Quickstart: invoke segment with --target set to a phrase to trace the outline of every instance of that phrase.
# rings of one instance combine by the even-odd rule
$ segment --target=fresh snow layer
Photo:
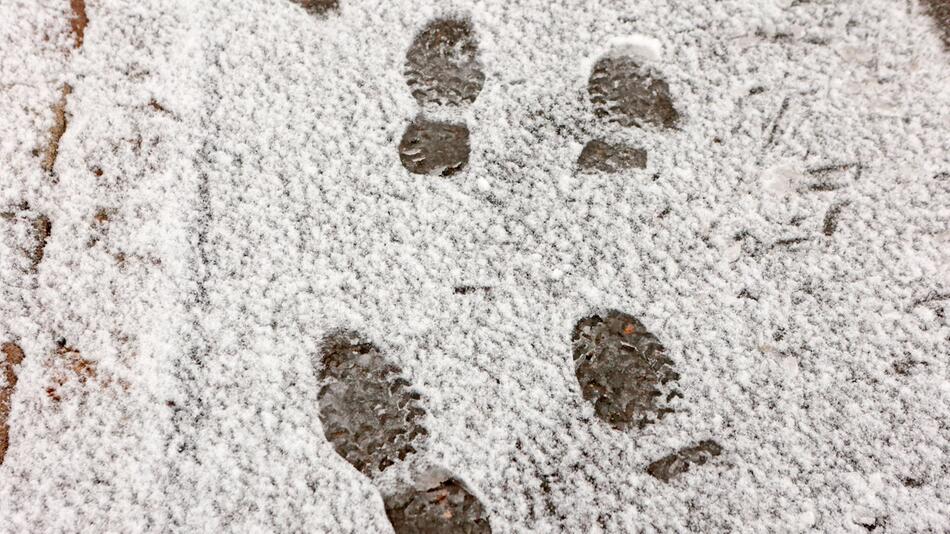
[[[0,211],[21,210],[0,222],[0,342],[16,342],[26,354],[12,401],[9,450],[0,469],[0,532],[371,532],[389,530],[381,496],[399,477],[367,478],[340,457],[322,432],[315,358],[324,335],[339,328],[359,332],[384,352],[425,400],[427,444],[418,456],[451,472],[486,506],[494,532],[762,531],[950,531],[950,56],[922,6],[893,0],[676,2],[455,0],[439,3],[349,0],[320,16],[286,0],[193,3],[185,0],[88,0],[84,44],[74,48],[68,1],[11,0],[0,17]],[[421,111],[403,76],[406,51],[418,31],[438,17],[467,17],[476,31],[485,84],[472,104],[426,112],[468,126],[472,151],[466,169],[447,177],[410,174],[399,161],[400,136]],[[614,430],[582,398],[572,359],[571,332],[579,319],[611,308],[630,313],[661,341],[680,375],[671,414],[641,429]],[[626,128],[596,117],[586,89],[593,64],[617,50],[635,55],[668,82],[679,119],[674,129]],[[585,143],[594,138],[643,148],[647,167],[614,174],[579,172],[575,163]],[[715,440],[723,452],[666,483],[650,475],[647,465],[705,440]],[[67,124],[52,173],[44,172],[35,151],[47,143],[65,83]],[[52,223],[52,234],[34,273],[19,255],[30,244],[29,220],[43,213]]]

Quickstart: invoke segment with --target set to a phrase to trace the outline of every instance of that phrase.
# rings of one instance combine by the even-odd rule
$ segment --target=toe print
[[[679,450],[652,463],[648,466],[647,471],[650,475],[664,482],[668,482],[673,478],[687,472],[692,465],[703,465],[712,457],[719,456],[722,452],[722,447],[716,442],[712,440],[704,440],[695,445]]]
[[[319,374],[322,388],[319,393],[320,415],[326,437],[340,455],[364,475],[371,476],[415,452],[421,440],[427,433],[422,423],[425,413],[421,405],[419,395],[411,390],[409,383],[401,377],[401,370],[393,364],[388,363],[378,347],[366,341],[357,333],[345,331],[332,334],[324,339],[321,355],[322,365]]]
[[[584,147],[577,162],[578,168],[584,171],[598,171],[608,173],[616,173],[624,170],[636,168],[641,169],[646,167],[647,155],[644,150],[623,144],[613,144],[600,140],[591,140]]]
[[[9,428],[8,423],[13,395],[17,382],[16,367],[24,360],[24,354],[20,347],[12,343],[4,343],[0,352],[0,369],[2,369],[3,381],[0,391],[0,465],[2,465],[9,445]]]
[[[673,105],[668,84],[649,69],[631,57],[627,56],[608,56],[600,59],[595,65],[588,83],[588,91],[598,117],[604,117],[625,127],[642,127],[650,125],[666,128],[674,127],[680,116]]]
[[[610,311],[605,314],[587,317],[576,323],[573,334],[573,354],[576,375],[584,398],[593,404],[597,416],[617,429],[642,428],[671,411],[665,404],[675,395],[669,384],[679,378],[661,343],[636,318],[618,311]]]
[[[420,105],[466,106],[474,102],[483,87],[485,77],[478,59],[478,43],[470,22],[456,19],[440,19],[430,23],[417,35],[407,52],[405,74],[408,87]],[[464,124],[426,118],[420,115],[407,128],[398,147],[401,164],[412,174],[450,176],[464,169],[469,161],[470,145],[468,127]]]
[[[479,500],[471,494],[461,482],[450,478],[429,489],[414,489],[387,498],[385,502],[387,516],[397,534],[422,533],[460,533],[473,534],[490,533],[491,529],[487,514]]]
[[[406,79],[412,94],[420,104],[436,104],[453,105],[472,104],[483,87],[485,77],[478,59],[478,43],[470,23],[464,20],[450,19],[432,21],[415,38],[407,53],[406,62]]]
[[[463,169],[468,164],[470,149],[468,128],[463,124],[432,121],[420,118],[409,125],[403,136],[399,146],[400,159],[404,167],[412,173],[445,176],[453,175]]]
[[[419,395],[411,390],[398,367],[388,362],[377,347],[354,332],[340,331],[325,337],[321,353],[322,367],[319,373],[321,388],[319,395],[321,418],[326,436],[339,454],[364,475],[372,477],[417,451],[427,434],[421,423],[425,415]],[[425,486],[405,487],[384,497],[387,515],[396,533],[450,532],[455,533],[491,533],[487,514],[479,500],[459,481],[450,475],[445,475],[440,471],[427,473],[418,478],[426,482]]]

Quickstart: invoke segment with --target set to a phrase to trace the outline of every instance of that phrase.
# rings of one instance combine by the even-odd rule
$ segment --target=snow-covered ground
[[[380,350],[419,395],[426,436],[412,462],[437,465],[462,482],[484,507],[494,532],[754,531],[943,532],[950,530],[950,56],[926,7],[940,0],[570,1],[453,0],[440,2],[342,0],[325,12],[285,0],[86,0],[87,25],[77,39],[77,0],[4,0],[0,15],[0,339],[23,349],[23,362],[0,373],[9,398],[9,446],[0,469],[0,532],[370,532],[390,529],[383,497],[405,482],[409,469],[367,477],[337,453],[320,420],[320,343],[334,330],[357,332]],[[678,377],[667,415],[650,424],[619,429],[602,419],[581,390],[572,350],[575,324],[611,309],[631,314],[662,343]],[[470,22],[484,79],[477,97],[460,105],[430,106],[413,97],[406,76],[406,52],[427,23],[446,18]],[[678,118],[672,127],[620,124],[599,113],[587,87],[601,57],[634,56],[666,83]],[[422,116],[467,127],[471,149],[463,169],[445,176],[413,174],[402,164],[400,142],[411,123]],[[642,149],[647,163],[613,173],[580,169],[578,156],[593,138]],[[722,451],[665,481],[648,466],[673,453],[711,441]],[[51,158],[60,107],[65,128]],[[36,244],[44,220],[51,228],[45,248]]]

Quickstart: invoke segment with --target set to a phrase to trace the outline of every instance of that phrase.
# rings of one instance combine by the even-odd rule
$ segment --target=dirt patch
[[[449,479],[430,489],[421,490],[415,489],[385,499],[386,512],[395,532],[399,534],[423,534],[450,533],[487,534],[492,532],[487,513],[479,500],[470,493],[460,481]]]
[[[468,164],[470,151],[469,129],[463,124],[433,121],[417,117],[406,129],[399,146],[399,153],[402,164],[410,173],[430,175],[449,176],[462,170]]]
[[[577,166],[584,171],[597,171],[607,173],[616,173],[632,169],[642,169],[646,167],[647,155],[644,150],[623,144],[613,144],[600,140],[591,140],[584,147],[578,159]]]
[[[592,403],[597,416],[616,429],[641,428],[652,423],[673,410],[665,406],[677,393],[670,388],[679,377],[659,340],[637,319],[627,314],[613,310],[601,315],[592,315],[577,322],[572,335],[575,372],[584,399]]]
[[[668,84],[657,75],[628,56],[607,56],[598,60],[589,79],[588,90],[595,114],[626,127],[643,127],[649,124],[665,128],[672,128],[679,119],[679,114],[674,107]]]
[[[54,122],[50,132],[50,140],[42,156],[41,167],[48,173],[52,173],[55,165],[56,159],[58,155],[59,143],[66,130],[68,123],[66,113],[66,106],[68,97],[71,93],[72,89],[67,83],[62,89],[60,98],[52,107]]]
[[[722,447],[716,442],[712,440],[703,440],[696,445],[684,448],[660,459],[648,465],[647,471],[650,475],[664,482],[668,482],[672,479],[688,471],[692,465],[703,465],[712,457],[719,456],[722,452]]]
[[[0,349],[2,356],[0,360],[0,368],[4,377],[3,385],[0,389],[0,465],[2,465],[9,446],[9,428],[8,421],[10,413],[12,397],[18,380],[15,368],[24,360],[24,354],[20,347],[13,343],[4,343]]]
[[[421,422],[425,415],[419,394],[411,390],[410,385],[401,375],[401,370],[385,358],[378,347],[366,341],[356,332],[342,331],[327,336],[323,341],[318,375],[321,382],[319,394],[320,416],[327,440],[331,442],[338,453],[359,471],[368,476],[381,471],[412,454],[427,433]]]
[[[456,19],[440,19],[429,23],[414,39],[407,53],[405,71],[408,85],[413,95],[420,104],[442,104],[453,105],[470,104],[476,99],[484,84],[485,76],[478,58],[478,41],[472,26],[468,21]]]

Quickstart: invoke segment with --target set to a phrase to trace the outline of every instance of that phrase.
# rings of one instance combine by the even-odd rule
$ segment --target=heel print
[[[473,103],[484,86],[485,76],[478,58],[478,41],[470,22],[459,19],[438,19],[425,26],[415,38],[406,54],[405,75],[408,87],[423,110],[427,108],[450,107],[459,108]],[[468,164],[470,151],[470,133],[466,124],[427,118],[423,112],[408,126],[398,147],[401,163],[412,174],[449,176],[461,171]]]

